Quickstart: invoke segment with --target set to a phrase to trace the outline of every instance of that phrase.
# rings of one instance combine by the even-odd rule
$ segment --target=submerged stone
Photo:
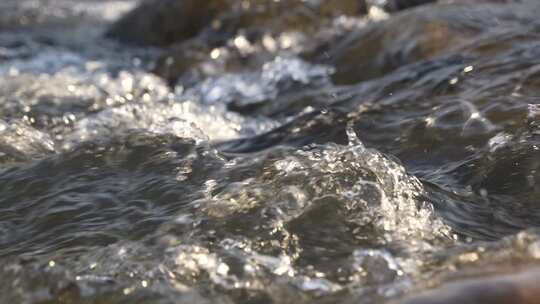
[[[334,79],[339,83],[349,84],[382,76],[404,65],[424,60],[432,59],[454,52],[459,48],[482,39],[484,34],[507,30],[528,22],[534,22],[539,8],[532,5],[525,5],[504,3],[500,4],[474,3],[442,3],[424,6],[404,12],[386,20],[369,24],[352,32],[329,47],[326,52],[318,56],[320,61],[335,65],[337,70]],[[491,47],[473,49],[461,54],[490,54]]]
[[[540,269],[529,269],[510,274],[506,274],[476,278],[466,279],[461,281],[451,282],[444,284],[438,288],[430,291],[409,297],[401,301],[393,302],[393,304],[442,304],[465,303],[486,303],[501,304],[505,303],[526,304],[535,304],[540,296],[540,289],[538,289],[538,282],[540,279]]]

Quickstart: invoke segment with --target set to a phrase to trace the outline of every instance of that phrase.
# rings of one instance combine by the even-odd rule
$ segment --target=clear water
[[[504,272],[517,266],[536,265],[540,255],[538,207],[540,170],[540,82],[539,5],[534,1],[516,3],[450,4],[428,5],[393,15],[372,11],[369,16],[337,17],[315,35],[286,30],[251,40],[239,33],[217,48],[182,46],[199,57],[174,81],[156,75],[164,61],[171,65],[178,51],[130,46],[103,38],[103,30],[137,3],[127,0],[109,1],[87,0],[21,1],[0,3],[0,286],[1,303],[386,303],[443,281],[476,273]]]

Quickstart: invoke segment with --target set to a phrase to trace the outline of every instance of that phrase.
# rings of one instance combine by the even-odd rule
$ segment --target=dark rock
[[[215,17],[221,12],[230,6],[229,2],[222,0],[209,0],[205,1],[191,0],[148,0],[119,20],[106,34],[108,37],[115,38],[124,42],[143,45],[166,45],[194,37],[205,27],[210,24]]]
[[[443,4],[427,5],[404,12],[389,19],[373,23],[351,33],[339,43],[334,43],[328,51],[319,56],[321,61],[335,65],[337,69],[334,80],[342,84],[349,84],[381,76],[401,66],[423,60],[433,59],[440,55],[452,53],[458,48],[469,44],[478,39],[481,34],[493,31],[497,28],[503,29],[521,25],[528,20],[532,23],[534,19],[534,13],[515,4],[477,4],[473,5],[463,3],[459,4]],[[475,51],[483,51],[476,47]]]
[[[286,32],[295,32],[309,38],[309,43],[302,44],[301,56],[312,58],[323,51],[326,45],[334,45],[344,33],[334,29],[333,21],[339,16],[357,16],[367,13],[370,6],[379,6],[391,12],[434,1],[432,0],[396,1],[335,0],[312,2],[295,0],[273,1],[269,0],[259,1],[254,0],[238,2],[224,0],[205,2],[202,6],[192,5],[192,1],[179,1],[163,0],[158,3],[154,0],[145,3],[117,23],[107,34],[123,41],[140,44],[161,45],[176,44],[157,63],[155,72],[172,83],[186,73],[191,74],[183,78],[191,79],[195,75],[210,76],[214,70],[220,73],[234,71],[238,66],[256,67],[274,55],[266,53],[261,38],[269,36],[275,38]],[[238,54],[231,50],[221,67],[205,59],[213,48],[224,47],[240,33],[245,36],[257,49],[256,53],[258,58],[252,58],[245,54]]]
[[[262,40],[266,36],[277,40],[283,32],[293,32],[310,37],[309,42],[301,46],[309,49],[316,48],[320,43],[320,39],[314,36],[320,31],[332,27],[331,22],[335,17],[345,15],[359,15],[366,12],[365,2],[357,0],[334,0],[317,3],[306,2],[297,0],[287,0],[285,1],[244,1],[240,4],[232,5],[216,17],[210,26],[205,27],[199,34],[197,38],[175,44],[157,63],[154,72],[173,83],[180,77],[191,79],[195,75],[210,76],[216,73],[233,72],[240,68],[257,68],[275,56],[267,51]],[[255,57],[239,51],[232,41],[240,34],[246,38],[254,49]],[[208,60],[210,52],[216,48],[224,48],[219,60]]]
[[[394,12],[406,9],[412,7],[421,5],[434,2],[438,0],[367,0],[368,4],[371,5],[379,6],[385,10],[390,12]]]
[[[222,35],[242,28],[276,29],[309,27],[319,22],[321,16],[332,16],[344,14],[356,14],[365,10],[365,6],[361,0],[337,0],[325,1],[321,4],[314,6],[298,0],[278,1],[244,1],[212,0],[208,1],[186,0],[148,0],[119,20],[108,32],[107,36],[126,42],[144,45],[156,45],[161,46],[183,41],[194,37],[205,28],[209,31]]]
[[[441,304],[460,303],[464,304],[483,303],[511,303],[528,304],[537,303],[540,296],[540,289],[538,289],[538,282],[540,278],[540,273],[538,269],[533,269],[516,273],[490,277],[479,278],[447,283],[436,289],[393,303],[408,304]]]

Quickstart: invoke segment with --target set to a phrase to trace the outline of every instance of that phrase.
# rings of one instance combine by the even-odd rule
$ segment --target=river
[[[446,294],[435,288],[462,281],[472,298],[496,291],[489,279],[506,278],[515,285],[509,293],[518,304],[536,291],[540,261],[540,125],[540,1],[417,1],[419,5],[379,5],[347,0],[307,1],[161,1],[140,4],[133,0],[3,0],[0,6],[0,250],[0,303],[403,303],[436,303],[414,298],[417,294],[444,300]],[[467,285],[471,277],[480,280],[480,285]],[[525,270],[533,272],[513,277],[507,275]]]

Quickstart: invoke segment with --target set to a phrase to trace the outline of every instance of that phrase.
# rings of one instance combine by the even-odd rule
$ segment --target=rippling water
[[[540,194],[540,105],[540,4],[535,1],[442,1],[396,12],[383,11],[405,7],[404,1],[352,11],[354,0],[275,5],[258,12],[256,1],[245,1],[204,25],[189,37],[153,33],[146,41],[145,20],[131,28],[136,34],[122,35],[124,21],[110,26],[138,4],[131,0],[10,0],[0,3],[0,275],[0,303],[387,303],[451,281],[538,266],[540,255],[540,214],[537,205]],[[143,11],[141,16],[156,17]]]

